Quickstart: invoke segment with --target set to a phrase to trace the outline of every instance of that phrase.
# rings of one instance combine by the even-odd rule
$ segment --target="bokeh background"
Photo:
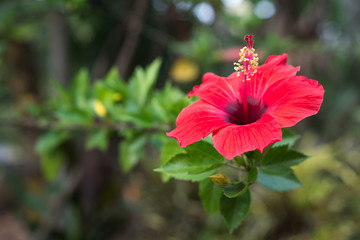
[[[109,239],[113,240],[132,239],[166,239],[171,240],[194,239],[360,239],[360,151],[359,147],[360,133],[360,2],[356,0],[216,0],[209,1],[159,0],[1,0],[0,5],[0,222],[0,239]],[[272,192],[259,185],[252,186],[252,203],[249,215],[240,227],[231,236],[219,213],[209,216],[205,213],[198,196],[198,184],[172,180],[163,184],[160,174],[153,171],[159,164],[159,150],[146,145],[146,156],[129,172],[124,173],[117,162],[117,147],[103,150],[86,150],[82,136],[88,130],[76,129],[79,137],[67,143],[73,151],[67,151],[67,167],[50,180],[45,177],[35,146],[37,139],[52,126],[37,125],[38,119],[29,114],[29,104],[39,107],[54,96],[54,81],[66,87],[70,86],[73,78],[81,68],[87,69],[92,83],[101,80],[113,66],[127,82],[137,66],[147,67],[155,58],[162,58],[162,63],[155,87],[161,90],[167,81],[186,93],[195,85],[200,83],[202,74],[209,71],[224,76],[231,74],[239,50],[245,44],[243,36],[253,33],[261,64],[270,55],[288,53],[290,65],[301,66],[300,74],[319,81],[327,91],[319,114],[303,121],[292,129],[301,135],[295,147],[311,157],[295,169],[303,185],[300,189],[288,192]]]

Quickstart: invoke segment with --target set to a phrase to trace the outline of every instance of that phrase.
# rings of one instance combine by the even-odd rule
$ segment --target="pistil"
[[[253,47],[254,40],[252,40],[253,36],[254,35],[246,35],[244,39],[247,43],[247,47],[245,47],[240,50],[239,57],[240,57],[238,61],[234,63],[235,67],[234,66],[235,71],[238,71],[237,76],[239,78],[241,74],[243,84],[242,89],[242,95],[241,93],[242,98],[242,102],[245,118],[245,122],[249,124],[249,118],[247,98],[246,89],[247,81],[250,81],[252,76],[256,73],[258,64],[258,56],[255,52],[255,50]]]

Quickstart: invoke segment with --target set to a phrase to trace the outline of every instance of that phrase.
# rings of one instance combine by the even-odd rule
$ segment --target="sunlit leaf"
[[[287,145],[290,147],[293,146],[296,141],[300,136],[292,131],[291,129],[287,128],[283,128],[282,131],[282,141],[274,143],[273,147],[277,147]]]
[[[129,85],[129,92],[134,100],[136,100],[138,105],[143,106],[147,102],[150,94],[153,89],[161,64],[161,60],[160,59],[156,59],[153,63],[148,66],[145,70],[139,67],[136,68],[132,77],[131,78]]]
[[[194,174],[201,173],[213,169],[217,168],[221,166],[225,163],[225,159],[208,143],[203,141],[200,141],[189,146],[185,148],[186,153],[177,154],[170,160],[160,168],[156,169],[157,171],[162,172],[169,174],[191,173]]]
[[[169,140],[163,147],[161,153],[161,165],[165,165],[168,161],[176,155],[182,153],[186,153],[185,149],[180,147],[177,141],[173,140]]]

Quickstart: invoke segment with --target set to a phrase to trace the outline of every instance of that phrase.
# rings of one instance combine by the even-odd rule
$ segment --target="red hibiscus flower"
[[[252,47],[253,43],[252,35],[244,37],[248,45],[240,51],[240,59],[235,68],[237,71],[227,77],[221,77],[211,73],[206,73],[203,77],[203,83],[199,86],[195,86],[188,96],[196,96],[200,99],[182,110],[176,121],[177,128],[166,135],[177,139],[181,147],[197,142],[211,133],[215,148],[226,158],[231,159],[246,152],[257,149],[262,152],[265,147],[281,140],[282,136],[281,127],[291,127],[301,120],[318,112],[323,101],[324,89],[317,81],[301,76],[295,76],[300,67],[286,66],[287,54],[276,56],[270,56],[262,66],[257,66],[257,55]]]

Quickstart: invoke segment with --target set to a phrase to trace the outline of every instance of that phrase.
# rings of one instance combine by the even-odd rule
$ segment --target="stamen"
[[[240,59],[236,62],[234,63],[235,67],[234,66],[235,71],[239,71],[238,72],[237,76],[239,76],[242,71],[245,77],[246,78],[242,81],[250,81],[250,78],[256,73],[258,65],[258,56],[253,47],[254,40],[252,40],[253,36],[254,35],[246,35],[244,39],[247,43],[247,47],[242,48],[240,51],[239,55]]]

